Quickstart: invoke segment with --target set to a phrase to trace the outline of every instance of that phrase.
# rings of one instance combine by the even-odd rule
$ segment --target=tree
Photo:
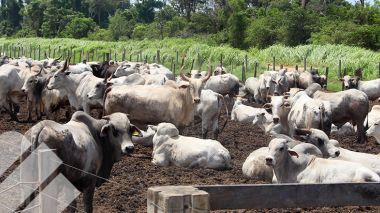
[[[171,3],[174,8],[180,13],[184,15],[187,19],[189,21],[191,17],[191,13],[196,12],[196,9],[201,5],[205,4],[208,1],[202,0],[172,0]]]
[[[112,36],[115,40],[119,40],[122,36],[126,37],[131,38],[133,33],[133,30],[137,22],[136,20],[137,20],[138,13],[135,7],[133,7],[129,9],[124,11],[118,10],[116,11],[115,15],[109,18],[109,22],[110,22],[108,29],[109,29],[112,35]]]
[[[94,31],[96,26],[96,24],[91,18],[87,18],[75,17],[68,23],[64,29],[60,34],[63,37],[77,38],[76,39],[87,37],[89,33]]]

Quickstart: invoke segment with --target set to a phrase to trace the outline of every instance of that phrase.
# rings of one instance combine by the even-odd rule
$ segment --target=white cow
[[[267,120],[271,120],[271,116],[272,117],[269,113],[267,113],[265,109],[252,107],[245,105],[242,103],[243,99],[239,97],[237,97],[235,101],[234,105],[231,112],[231,120],[236,121],[243,123],[252,123],[257,115],[263,113],[264,113],[267,119]]]
[[[353,162],[358,163],[370,169],[379,175],[380,175],[380,156],[378,155],[366,153],[352,151],[344,148],[339,147],[340,155],[337,157],[333,159],[335,160],[341,160]],[[330,140],[335,146],[339,146],[339,142],[335,140]]]
[[[153,138],[153,158],[152,163],[156,165],[166,167],[172,165],[181,167],[194,168],[226,169],[230,167],[231,158],[228,150],[221,145],[218,141],[213,140],[197,139],[199,138],[180,136],[177,128],[173,124],[167,123],[160,123],[157,127],[157,131]]]
[[[141,137],[139,136],[133,136],[132,134],[132,142],[138,144],[139,144],[146,147],[152,147],[153,145],[153,138],[156,132],[155,129],[157,129],[157,127],[152,125],[148,125],[148,127],[146,131],[140,130],[140,131],[142,135]]]
[[[371,136],[375,138],[378,144],[379,143],[380,145],[380,129],[379,122],[374,123],[366,132],[366,135],[369,136]]]
[[[273,172],[272,168],[265,164],[265,159],[269,152],[269,148],[267,147],[261,147],[250,154],[243,164],[242,169],[243,174],[247,177],[248,177],[269,182],[271,182],[273,178]]]
[[[354,182],[380,182],[380,177],[374,172],[360,164],[346,161],[320,158],[309,154],[300,154],[299,150],[311,149],[312,144],[300,144],[291,149],[289,149],[284,139],[273,139],[269,145],[269,153],[266,158],[266,164],[272,167],[277,179],[279,183],[331,183]]]
[[[354,88],[359,90],[363,92],[367,95],[369,100],[375,100],[379,98],[380,96],[380,79],[376,79],[367,81],[363,81],[359,78],[361,77],[356,76],[352,78],[350,76],[346,75],[343,79],[340,80],[344,81],[344,83],[345,89],[349,89]]]
[[[69,66],[67,60],[64,67],[53,75],[48,84],[47,87],[48,90],[55,89],[62,90],[66,92],[71,106],[77,110],[83,109],[83,112],[90,113],[91,108],[101,108],[103,105],[103,100],[97,99],[89,99],[88,94],[93,87],[99,82],[106,80],[104,79],[98,78],[93,75],[92,72],[86,72],[79,74],[71,74],[70,72],[66,72]]]
[[[374,105],[371,110],[368,114],[368,115],[364,122],[364,126],[366,126],[367,124],[367,120],[368,118],[368,127],[370,127],[375,123],[379,121],[380,121],[380,105]]]
[[[223,129],[227,122],[228,118],[228,110],[223,96],[210,90],[201,90],[200,103],[195,106],[195,117],[202,119],[202,137],[205,139],[209,130],[211,129],[213,134],[213,139],[217,139],[220,131],[219,126],[219,120],[222,104],[224,104],[226,113],[226,120],[221,130]]]

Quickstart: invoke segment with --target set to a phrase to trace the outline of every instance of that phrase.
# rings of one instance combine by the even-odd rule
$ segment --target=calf
[[[152,163],[156,165],[166,167],[172,165],[181,167],[194,168],[228,169],[230,166],[231,157],[227,149],[222,146],[218,141],[212,140],[207,140],[190,137],[180,136],[177,128],[173,124],[167,123],[162,123],[157,126],[157,131],[153,139],[153,158]]]
[[[376,173],[365,167],[357,163],[350,162],[339,160],[334,160],[319,158],[313,155],[305,154],[299,154],[306,149],[313,149],[312,144],[300,144],[291,149],[289,149],[284,139],[273,139],[269,144],[269,153],[266,158],[266,164],[273,168],[274,173],[279,183],[331,183],[354,182],[379,182],[380,178]]]

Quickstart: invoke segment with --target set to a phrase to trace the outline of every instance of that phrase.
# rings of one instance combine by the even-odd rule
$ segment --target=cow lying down
[[[153,158],[152,162],[153,164],[166,167],[172,165],[181,167],[194,168],[228,169],[230,166],[231,157],[228,150],[221,145],[218,141],[205,139],[200,139],[192,137],[187,137],[179,135],[179,131],[172,123],[160,123],[156,128],[156,133],[153,138]]]
[[[302,144],[296,145],[293,149],[289,149],[285,139],[273,139],[269,145],[269,152],[266,158],[266,164],[274,169],[273,170],[279,183],[331,183],[354,182],[380,182],[380,178],[376,173],[360,164],[346,161],[320,158],[310,154],[301,154],[306,149],[310,150],[314,148],[317,152],[317,148],[311,144]]]
[[[307,149],[303,150],[302,154],[313,154],[321,157],[328,158],[335,158],[340,155],[339,148],[335,145],[336,143],[330,140],[326,134],[322,131],[317,129],[297,129],[296,131],[297,137],[301,138],[301,141],[295,140],[285,135],[277,134],[279,135],[273,135],[274,138],[280,139],[284,139],[286,142],[288,147],[292,148],[299,144],[304,144],[301,142],[314,145],[317,149]],[[269,182],[273,180],[273,172],[272,168],[267,165],[265,159],[269,152],[269,147],[263,147],[254,151],[248,156],[243,165],[242,170],[243,174],[247,177],[255,179]]]

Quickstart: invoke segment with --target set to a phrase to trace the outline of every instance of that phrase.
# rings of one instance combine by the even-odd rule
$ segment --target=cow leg
[[[365,143],[367,141],[365,133],[364,128],[363,122],[359,123],[357,125],[357,143]]]
[[[103,116],[103,109],[99,109],[97,110],[98,114],[98,119],[101,119]]]
[[[66,111],[65,116],[67,121],[69,121],[71,118],[71,107],[69,107]]]
[[[207,138],[208,129],[208,125],[207,125],[208,123],[204,120],[206,120],[203,116],[202,123],[202,138],[205,139]]]
[[[75,198],[71,203],[66,209],[68,213],[72,213],[76,212],[77,206],[77,202]]]
[[[32,105],[32,101],[28,100],[27,99],[27,104],[28,116],[27,120],[29,123],[32,119],[32,112],[33,110]]]
[[[213,124],[212,128],[213,132],[213,139],[216,140],[217,140],[219,133],[219,128],[218,119],[214,121]]]
[[[0,100],[1,102],[0,101],[0,106],[3,106],[8,113],[10,114],[11,120],[13,120],[17,122],[19,122],[18,118],[17,117],[17,116],[12,109],[13,104],[12,102],[8,102],[8,105],[6,102],[8,101],[4,100]]]
[[[84,208],[86,213],[92,213],[93,211],[93,207],[92,205],[93,199],[95,188],[95,181],[93,181],[93,182],[88,188],[84,190],[83,194]]]

